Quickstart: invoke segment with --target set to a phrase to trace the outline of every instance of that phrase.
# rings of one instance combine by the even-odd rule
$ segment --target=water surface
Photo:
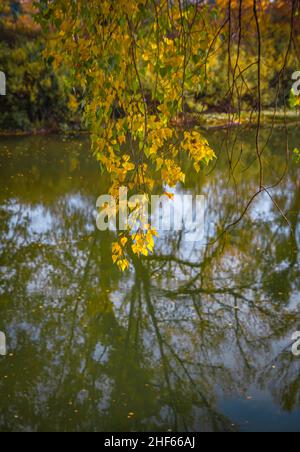
[[[228,138],[226,131],[210,133],[209,139],[219,156],[216,163],[198,175],[193,172],[190,164],[186,161],[187,183],[181,192],[206,195],[206,239],[214,244],[185,243],[179,233],[166,234],[158,241],[154,255],[140,262],[132,261],[130,271],[121,274],[111,261],[111,243],[115,240],[114,232],[98,232],[95,225],[95,205],[97,197],[108,190],[108,182],[91,156],[88,138],[64,139],[60,137],[0,138],[0,228],[0,330],[6,333],[8,354],[0,359],[0,431],[300,431],[300,360],[291,353],[291,335],[300,329],[299,257],[300,165],[290,164],[285,180],[269,192],[259,196],[242,220],[220,240],[214,241],[225,226],[236,220],[258,187],[259,169],[255,162],[255,132],[243,132]],[[263,154],[266,185],[276,185],[285,169],[286,132],[280,128],[273,133]],[[299,146],[300,137],[297,129],[289,129],[290,148]],[[283,211],[294,230],[294,235],[276,205]]]

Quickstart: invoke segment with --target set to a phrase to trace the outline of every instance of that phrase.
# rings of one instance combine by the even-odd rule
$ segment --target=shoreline
[[[219,130],[226,130],[235,128],[248,129],[256,128],[258,124],[253,118],[249,121],[249,116],[242,115],[239,121],[233,117],[232,121],[228,122],[228,115],[224,114],[208,114],[200,115],[196,113],[189,113],[191,114],[186,114],[178,121],[174,123],[175,127],[186,129],[196,127],[205,132]],[[90,131],[85,129],[79,130],[74,129],[66,130],[55,128],[51,128],[47,129],[43,128],[29,131],[17,130],[0,130],[0,138],[19,137],[45,136],[58,135],[66,136],[81,135],[91,135]],[[274,112],[264,112],[262,118],[260,126],[263,129],[282,127],[291,127],[300,126],[300,116],[294,113],[288,112],[285,118],[282,113],[278,113],[274,118]]]

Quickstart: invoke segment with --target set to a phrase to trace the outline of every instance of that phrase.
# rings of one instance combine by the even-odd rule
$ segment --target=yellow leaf
[[[132,163],[127,162],[123,163],[123,168],[127,171],[131,171],[135,169],[135,165]]]
[[[121,243],[123,247],[127,244],[128,240],[126,237],[124,237],[121,239]]]
[[[200,166],[197,162],[196,164],[195,162],[194,167],[197,173],[200,171]]]
[[[76,112],[78,110],[78,106],[79,106],[78,102],[75,96],[73,95],[71,95],[69,101],[69,108],[74,112]]]
[[[118,140],[120,144],[122,144],[126,142],[126,136],[124,135],[122,135],[118,137]]]
[[[156,162],[157,166],[156,170],[157,169],[158,172],[160,170],[164,162],[165,161],[161,158],[158,158]]]

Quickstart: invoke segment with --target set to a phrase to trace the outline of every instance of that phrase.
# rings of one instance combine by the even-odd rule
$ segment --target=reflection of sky
[[[25,208],[22,212],[22,216],[30,218],[30,223],[29,232],[32,234],[45,234],[53,229],[53,217],[51,213],[43,206],[37,206],[30,208]]]
[[[170,222],[172,227],[170,232],[161,229],[159,233],[163,243],[170,237],[174,236],[174,217],[181,215],[181,203],[180,196],[184,201],[184,196],[189,194],[193,199],[193,203],[195,203],[196,196],[204,196],[205,208],[204,225],[197,224],[198,232],[194,233],[195,227],[195,215],[192,223],[189,214],[183,217],[183,224],[181,240],[184,242],[187,250],[191,249],[195,250],[207,245],[216,234],[216,226],[220,221],[220,215],[217,207],[214,193],[208,193],[205,186],[201,194],[188,190],[184,190],[183,186],[179,186],[175,189],[167,188],[167,192],[175,194],[174,199],[169,201],[172,207],[171,214],[171,221],[169,220],[168,209],[160,209],[152,215],[152,222],[154,220],[157,225],[160,219],[160,225],[166,225]],[[260,222],[268,223],[274,232],[278,227],[278,221],[281,215],[279,211],[268,194],[264,192],[254,199],[245,216],[254,223]],[[283,192],[282,188],[268,190],[274,199],[278,197],[282,198]],[[291,200],[294,188],[290,187],[283,191],[287,202]],[[237,212],[235,218],[228,219],[225,226],[238,219],[240,214]],[[283,213],[285,210],[285,206],[281,206]],[[248,200],[244,200],[244,207]],[[195,214],[195,205],[193,205]]]
[[[231,419],[237,429],[242,432],[278,432],[279,429],[278,424],[280,424],[280,432],[295,432],[299,431],[300,421],[300,409],[296,410],[292,413],[282,412],[278,406],[273,402],[272,397],[269,392],[264,391],[260,391],[254,387],[249,389],[249,393],[251,393],[251,399],[242,398],[237,395],[236,397],[225,397],[220,401],[219,406],[222,412]]]
[[[28,221],[27,233],[33,237],[37,236],[45,236],[55,229],[57,221],[57,216],[54,210],[40,204],[32,206],[23,205],[14,200],[10,200],[9,205],[3,207],[12,213],[9,226],[9,232],[7,236],[8,240],[12,238],[17,225]],[[72,214],[77,211],[79,212],[90,208],[88,200],[80,194],[75,194],[73,195],[69,195],[57,200],[57,206],[61,202],[65,204],[65,209]],[[86,231],[90,231],[94,230],[93,225],[89,225],[87,220]]]
[[[270,221],[275,220],[279,216],[275,214],[274,210],[274,206],[270,198],[267,194],[268,193],[261,193],[258,197],[253,203],[250,210],[251,219],[254,221],[262,220],[266,221]]]
[[[81,276],[87,260],[87,247],[80,250],[75,246],[61,245],[58,239],[95,230],[95,206],[91,200],[78,193],[69,193],[57,199],[55,206],[19,204],[15,201],[3,208],[13,209],[14,214],[10,223],[9,239],[18,222],[24,223],[24,235],[28,234],[30,240],[49,243],[51,238],[57,247],[56,257],[72,267],[72,276],[58,268],[52,268],[46,254],[40,253],[38,262],[33,259],[31,265],[39,269],[23,289],[29,301],[34,303],[36,297],[43,310],[43,320],[35,325],[30,308],[27,321],[22,318],[22,297],[15,306],[20,310],[10,324],[10,347],[17,348],[19,339],[18,334],[26,331],[31,342],[39,342],[41,335],[45,334],[45,325],[55,315],[55,331],[48,330],[47,349],[56,353],[55,362],[60,366],[64,349],[62,345],[69,324],[63,324],[62,319],[69,321],[68,307],[72,311]],[[191,373],[206,372],[206,367],[198,368],[199,364],[207,365],[206,359],[211,364],[227,366],[228,371],[235,371],[233,382],[239,385],[243,376],[242,361],[235,335],[234,300],[230,294],[217,294],[216,298],[203,294],[198,298],[201,303],[201,316],[211,322],[210,329],[202,325],[189,292],[175,293],[199,272],[199,268],[185,268],[172,263],[167,272],[165,267],[159,270],[159,264],[151,277],[151,295],[162,337],[175,349],[180,357],[189,356]],[[255,385],[248,390],[253,400],[247,400],[239,394],[234,394],[220,402],[221,410],[232,418],[233,422],[240,422],[242,430],[260,429],[262,425],[268,430],[277,429],[279,424],[283,429],[299,429],[300,422],[298,409],[291,416],[279,409],[272,399],[269,391],[259,391]],[[263,268],[259,266],[259,255],[256,247],[271,237],[270,229],[259,229],[261,220],[272,223],[271,231],[276,231],[279,223],[275,221],[280,217],[268,195],[264,193],[257,198],[249,212],[248,218],[257,223],[257,236],[253,235],[252,239],[248,270],[258,277],[249,289],[240,289],[241,293],[251,301],[256,298],[259,308],[272,307],[273,301],[263,287],[258,294],[253,290],[261,284]],[[251,303],[239,301],[239,321],[246,330],[246,337],[250,342],[249,350],[255,351],[250,361],[260,369],[290,343],[290,336],[273,338],[268,319],[251,310]],[[233,245],[227,248],[224,255],[208,274],[203,286],[229,289],[245,281],[247,274],[246,257]],[[136,292],[134,270],[113,280],[109,293],[109,298],[117,324],[127,328],[130,308],[130,297]],[[179,251],[176,245],[179,235],[173,232],[161,234],[156,247],[156,254],[173,255],[189,262],[202,263],[205,249],[202,242],[179,242]],[[227,193],[223,191],[220,197],[208,190],[206,185],[208,204],[205,223],[208,236],[212,236],[215,226],[220,220],[220,214],[227,214],[221,203],[226,202]],[[148,359],[160,366],[161,352],[155,337],[147,309],[143,306],[145,313],[143,340]],[[107,347],[98,339],[92,351],[92,360],[99,365],[105,366],[111,356],[111,347]],[[279,274],[290,268],[289,259],[274,256],[272,247],[270,251],[270,274]],[[108,408],[110,403],[111,382],[99,371],[95,376],[97,387],[103,385],[106,389],[100,406]],[[92,289],[102,290],[102,275],[91,274],[87,283],[87,294],[93,294]],[[300,300],[298,292],[293,286],[291,296],[283,310],[296,310]],[[287,183],[284,187],[284,194],[278,189],[271,193],[280,196],[281,202],[290,201],[294,188]],[[86,336],[79,321],[74,342],[74,351],[80,345],[84,348]],[[77,211],[79,222],[77,228],[70,226],[68,215],[76,215]],[[283,224],[281,231],[284,240],[289,234],[287,226]],[[243,239],[243,222],[237,229],[239,240]],[[190,285],[189,289],[202,287],[198,277],[198,282]],[[177,193],[198,194],[178,188]],[[202,326],[211,337],[202,337]],[[84,294],[82,299],[83,310],[87,301]],[[206,350],[201,349],[202,341],[208,345]],[[214,343],[214,334],[219,336],[219,342]],[[59,348],[55,350],[55,343],[59,338]],[[176,370],[178,364],[175,359],[172,364]],[[61,312],[61,307],[66,310],[65,318]],[[276,312],[277,322],[282,311]],[[226,307],[220,316],[222,304]],[[6,273],[6,279],[10,280],[10,274]],[[165,290],[170,292],[171,296],[166,295]],[[23,307],[26,314],[29,307]],[[54,278],[60,272],[58,280]]]

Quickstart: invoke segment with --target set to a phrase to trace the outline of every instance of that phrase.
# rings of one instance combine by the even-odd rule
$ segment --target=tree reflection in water
[[[230,223],[243,208],[243,203],[255,189],[257,168],[251,164],[252,137],[249,132],[235,147],[234,155],[239,156],[242,145],[243,153],[232,178],[221,152],[216,168],[208,175],[200,177],[191,173],[186,189],[189,193],[208,195],[207,221],[210,246],[184,243],[181,233],[161,237],[154,254],[142,260],[132,259],[130,272],[122,274],[111,262],[111,244],[114,240],[113,232],[101,233],[95,228],[94,207],[97,196],[105,191],[108,181],[98,179],[98,171],[88,153],[88,144],[81,140],[65,142],[52,138],[1,141],[1,246],[0,330],[7,333],[9,356],[0,361],[1,379],[0,429],[9,430],[196,431],[224,431],[240,429],[220,407],[220,401],[227,397],[248,400],[253,387],[272,396],[274,405],[285,411],[298,413],[300,401],[299,359],[291,355],[290,340],[293,332],[299,330],[299,219],[300,201],[299,168],[293,165],[281,186],[273,190],[272,195],[287,214],[296,234],[291,231],[267,196],[262,195],[240,223],[219,241],[213,241],[224,225]],[[282,133],[275,132],[267,149],[270,164],[265,171],[270,182],[280,174]],[[222,150],[223,132],[213,135],[214,146]],[[291,140],[296,140],[296,131],[291,131]]]

